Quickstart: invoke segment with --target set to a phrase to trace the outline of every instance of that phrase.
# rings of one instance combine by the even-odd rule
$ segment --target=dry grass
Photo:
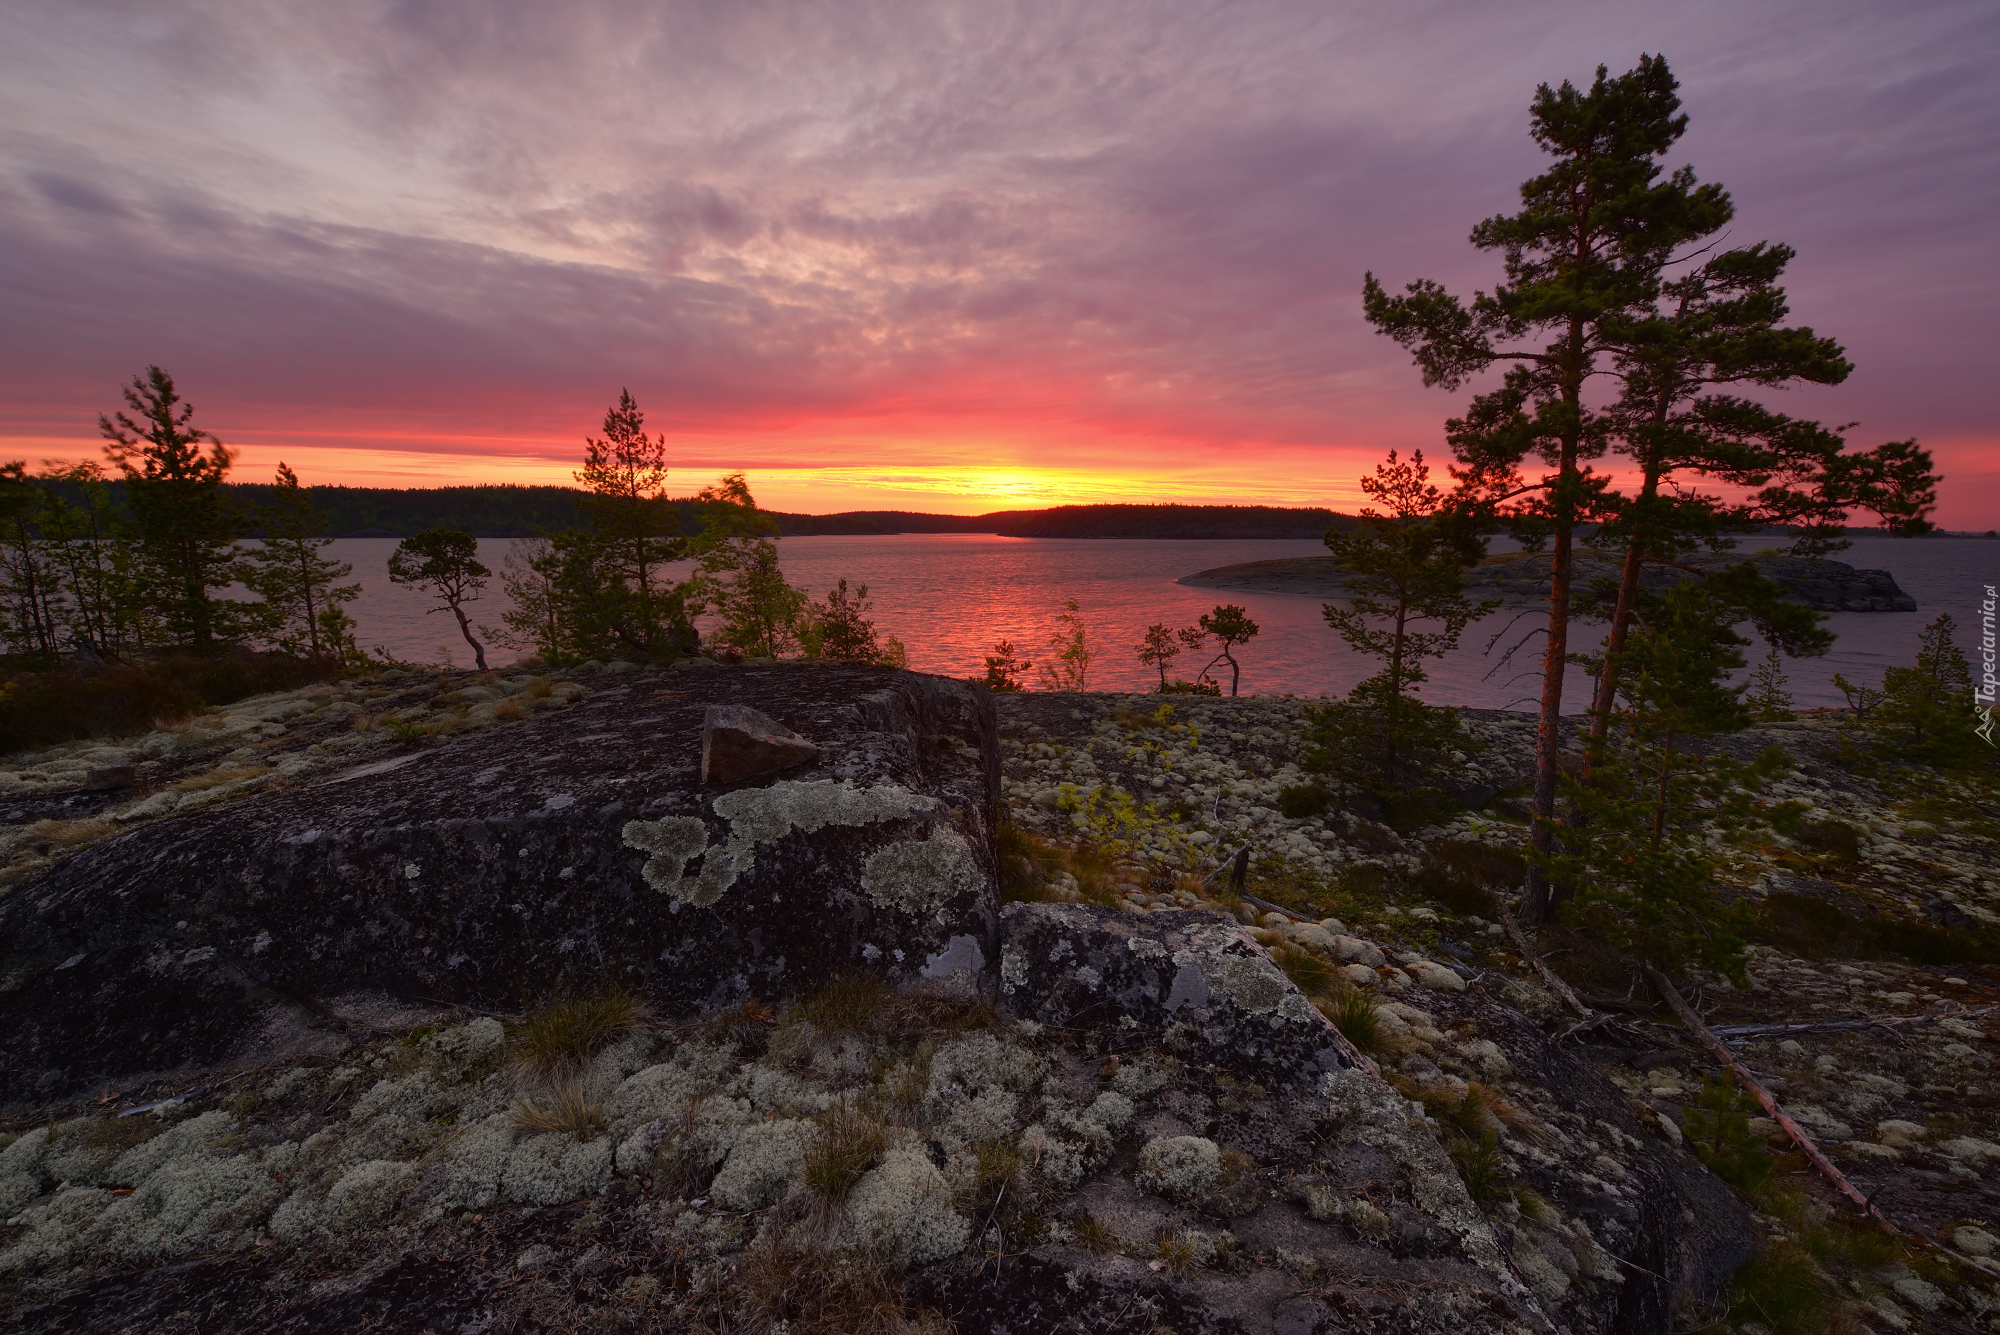
[[[550,697],[553,690],[552,684],[544,677],[537,676],[531,679],[523,688],[519,695],[531,700],[542,700]]]
[[[359,713],[352,719],[351,728],[354,733],[365,734],[375,731],[382,723],[381,716],[365,713]]]
[[[94,819],[85,819],[69,821],[46,819],[35,822],[27,828],[22,843],[35,849],[44,855],[93,843],[117,833],[120,827],[112,822]]]
[[[1378,1003],[1370,993],[1350,983],[1343,987],[1336,987],[1329,994],[1315,999],[1313,1003],[1355,1047],[1364,1052],[1386,1052],[1394,1045],[1382,1029]]]
[[[889,1128],[871,1111],[844,1102],[823,1112],[817,1119],[823,1133],[805,1155],[804,1178],[807,1188],[828,1205],[837,1205],[864,1173],[872,1167],[889,1143]]]
[[[817,991],[789,1005],[781,1018],[783,1023],[807,1023],[823,1034],[870,1034],[896,1043],[991,1027],[999,1020],[995,1012],[982,1001],[933,996],[924,993],[891,991],[879,978],[867,973],[851,972],[837,975]]]
[[[950,1328],[938,1314],[927,1310],[911,1311],[888,1264],[878,1258],[845,1250],[837,1251],[815,1236],[800,1237],[795,1230],[790,1236],[765,1238],[744,1253],[735,1274],[735,1291],[748,1329],[759,1333],[783,1329],[793,1335],[944,1335]]]
[[[1162,1226],[1155,1235],[1155,1258],[1164,1263],[1168,1270],[1177,1275],[1183,1274],[1199,1265],[1200,1253],[1193,1240],[1183,1230]]]
[[[589,1140],[601,1132],[607,1123],[602,1097],[596,1089],[576,1081],[563,1081],[534,1096],[525,1095],[517,1099],[512,1109],[512,1118],[517,1129],[532,1133],[565,1132],[580,1141]]]
[[[1080,1210],[1069,1220],[1072,1233],[1078,1245],[1092,1251],[1107,1251],[1115,1248],[1116,1240],[1109,1227],[1086,1210]]]
[[[622,991],[609,991],[593,998],[560,999],[545,1004],[514,1027],[508,1038],[516,1066],[523,1074],[542,1081],[559,1082],[572,1078],[602,1050],[622,1037],[647,1029],[652,1024],[652,1013],[636,995]]]
[[[491,712],[494,719],[509,720],[517,720],[527,716],[527,711],[518,701],[511,699],[504,699],[494,704]]]
[[[255,764],[244,765],[224,764],[212,770],[186,778],[172,785],[173,790],[181,792],[197,792],[230,785],[261,776],[270,772],[270,766]]]
[[[705,1018],[685,1031],[697,1040],[714,1044],[734,1044],[740,1047],[762,1047],[776,1021],[776,1014],[770,1006],[752,997],[730,1009]]]

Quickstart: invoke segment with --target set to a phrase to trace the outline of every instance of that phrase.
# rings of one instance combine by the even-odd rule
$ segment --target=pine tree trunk
[[[1589,783],[1596,766],[1602,762],[1609,720],[1619,683],[1620,658],[1628,636],[1643,564],[1638,545],[1635,541],[1627,549],[1615,611],[1607,641],[1603,666],[1599,674],[1592,708],[1589,735],[1580,777],[1582,782]]]

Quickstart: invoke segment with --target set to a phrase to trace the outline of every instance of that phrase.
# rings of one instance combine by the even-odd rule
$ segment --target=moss
[[[1207,1196],[1214,1188],[1222,1172],[1221,1151],[1214,1141],[1197,1136],[1178,1136],[1149,1141],[1141,1151],[1133,1177],[1134,1183],[1145,1191],[1179,1201],[1192,1201]]]

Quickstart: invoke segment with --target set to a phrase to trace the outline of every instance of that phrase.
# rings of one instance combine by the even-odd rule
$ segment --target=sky
[[[958,513],[1101,500],[1357,505],[1357,479],[1390,447],[1443,457],[1442,424],[1473,390],[1426,389],[1406,356],[1361,319],[1362,274],[1488,288],[1499,262],[1466,241],[1544,162],[1526,133],[1533,88],[1663,53],[1680,79],[1691,127],[1670,160],[1729,188],[1738,207],[1729,242],[1788,242],[1794,320],[1843,341],[1858,369],[1843,386],[1784,393],[1785,410],[1844,424],[1855,447],[1917,436],[1946,473],[1938,519],[1949,528],[2000,526],[2000,377],[1989,367],[2000,262],[2000,6],[1830,0],[1555,3],[823,0],[129,0],[0,0],[0,458],[86,458],[122,384],[152,362],[173,373],[201,423],[239,451],[236,478],[263,481],[283,458],[309,482],[410,486],[496,481],[565,483],[607,406],[627,387],[671,446],[676,492],[741,469],[765,506],[815,513],[878,507]]]

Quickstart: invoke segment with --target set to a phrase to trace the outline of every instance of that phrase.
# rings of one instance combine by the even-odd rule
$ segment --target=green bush
[[[1293,819],[1302,819],[1322,815],[1329,807],[1332,795],[1326,788],[1318,784],[1288,786],[1281,790],[1278,797],[1279,810],[1283,816]]]
[[[1748,1129],[1749,1118],[1762,1110],[1753,1098],[1737,1088],[1733,1080],[1709,1076],[1699,1094],[1684,1111],[1682,1129],[1688,1144],[1707,1168],[1740,1190],[1753,1193],[1769,1179],[1775,1160],[1768,1147]]]
[[[1523,885],[1528,862],[1518,848],[1497,846],[1466,840],[1442,840],[1425,847],[1419,871],[1420,888],[1437,903],[1457,914],[1496,914],[1499,894]]]
[[[1905,920],[1870,920],[1858,918],[1835,905],[1808,895],[1773,891],[1758,904],[1748,938],[1810,960],[1865,959],[1894,954],[1924,965],[1951,965],[2000,962],[2000,936],[1990,928],[1974,931]]]

